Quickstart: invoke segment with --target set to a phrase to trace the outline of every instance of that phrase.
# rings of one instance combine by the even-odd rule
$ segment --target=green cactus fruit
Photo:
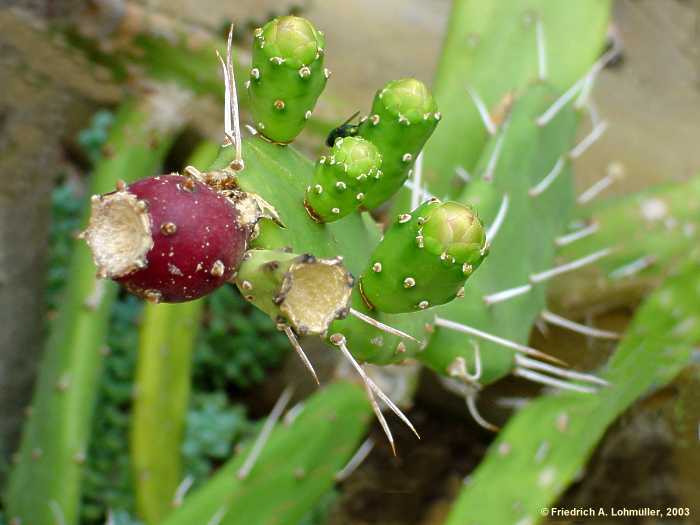
[[[419,80],[410,78],[392,81],[376,93],[370,115],[362,119],[359,130],[359,135],[375,144],[383,157],[383,176],[374,186],[365,200],[364,207],[370,209],[377,207],[389,199],[394,193],[400,189],[406,180],[417,156],[436,127],[441,117],[434,99],[429,89]]]
[[[411,312],[446,303],[463,293],[463,283],[481,263],[487,253],[485,232],[482,222],[471,207],[455,202],[443,202],[433,199],[418,207],[410,214],[402,214],[386,233],[383,240],[370,257],[369,266],[360,279],[359,286],[364,299],[372,307],[382,312],[393,313]]]
[[[342,259],[320,259],[310,255],[302,255],[270,250],[251,250],[246,255],[246,259],[239,269],[236,279],[236,283],[245,298],[266,313],[281,326],[290,326],[299,334],[324,334],[331,322],[347,315],[354,279],[342,263]]]
[[[311,217],[318,222],[332,222],[346,216],[357,209],[363,202],[367,193],[375,182],[382,177],[381,167],[382,159],[377,147],[367,140],[357,137],[337,138],[328,157],[324,156],[318,160],[312,185],[306,189],[305,206]]]
[[[284,16],[272,20],[255,31],[250,78],[246,85],[250,98],[250,108],[257,130],[273,142],[289,143],[300,133],[311,114],[318,98],[325,86],[330,73],[323,65],[325,42],[324,36],[306,19],[294,16]]]

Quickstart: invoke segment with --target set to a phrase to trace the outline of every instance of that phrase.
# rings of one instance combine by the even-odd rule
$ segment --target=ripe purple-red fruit
[[[100,277],[113,279],[123,284],[130,292],[154,302],[182,302],[196,299],[213,291],[231,278],[241,262],[250,232],[241,222],[240,213],[229,200],[206,185],[176,174],[143,179],[127,187],[119,187],[117,191],[93,198],[89,225],[83,236],[91,249]]]

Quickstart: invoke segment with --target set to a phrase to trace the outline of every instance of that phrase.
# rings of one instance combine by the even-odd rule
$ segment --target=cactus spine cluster
[[[323,156],[318,160],[312,186],[307,187],[305,205],[312,218],[318,222],[332,222],[348,215],[363,205],[366,196],[376,184],[380,184],[383,173],[381,169],[382,158],[376,146],[372,143],[359,137],[337,138],[328,156]]]
[[[417,156],[441,119],[435,100],[426,85],[416,79],[408,78],[390,82],[375,94],[371,114],[362,118],[358,134],[376,145],[383,158],[383,175],[367,196],[364,203],[365,208],[372,209],[384,203],[400,189],[409,176]]]
[[[283,16],[270,21],[261,28],[256,29],[250,76],[247,86],[250,100],[250,109],[257,129],[267,138],[278,143],[289,143],[299,134],[312,114],[317,99],[323,90],[331,72],[324,68],[325,38],[308,20],[295,16]]]
[[[360,278],[359,286],[363,297],[370,308],[389,313],[402,313],[420,310],[446,303],[464,294],[463,283],[482,262],[487,252],[484,226],[473,209],[460,203],[439,201],[433,198],[410,213],[401,214],[387,230],[382,241],[370,256],[369,267]]]

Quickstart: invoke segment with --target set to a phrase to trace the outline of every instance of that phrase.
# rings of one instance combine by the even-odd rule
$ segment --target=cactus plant
[[[460,286],[484,256],[484,232],[471,210],[457,204],[425,203],[426,212],[408,225],[412,238],[430,244],[418,261],[416,276],[406,276],[385,296],[385,285],[374,270],[365,272],[367,292],[356,286],[351,296],[349,271],[356,275],[368,266],[369,254],[377,242],[377,230],[369,217],[352,214],[343,220],[324,225],[314,224],[301,202],[310,205],[307,188],[314,186],[311,165],[291,149],[268,142],[275,137],[254,137],[242,142],[237,123],[237,106],[229,37],[229,51],[223,65],[226,88],[225,133],[229,145],[206,173],[189,170],[188,175],[223,192],[234,206],[239,206],[251,225],[249,260],[240,269],[237,281],[241,291],[277,321],[296,350],[310,367],[294,334],[312,333],[322,335],[349,359],[372,393],[380,397],[410,426],[408,420],[368,377],[355,359],[383,363],[416,356],[442,374],[451,374],[460,362],[478,361],[478,355],[468,347],[462,334],[447,344],[444,328],[466,329],[457,319],[471,316],[475,311],[483,318],[494,320],[481,301],[454,302],[445,307],[456,315],[450,318],[436,317],[433,325],[423,311],[432,304],[443,304],[461,294]],[[522,262],[511,277],[545,282],[553,257],[553,242],[573,203],[570,178],[562,175],[534,193],[550,166],[563,173],[577,119],[568,107],[548,118],[548,125],[532,122],[556,100],[555,91],[540,83],[520,94],[511,114],[484,155],[482,182],[472,185],[462,200],[479,202],[498,225],[496,210],[508,205],[508,193],[512,192],[511,214],[502,237],[516,237],[515,226],[529,222],[536,224],[538,233],[523,254],[511,255],[515,244],[502,239],[501,263],[494,265],[481,282],[493,284],[502,274],[503,265],[518,257]],[[377,200],[363,205],[373,207],[388,199],[403,183],[413,161],[441,117],[428,90],[420,82],[409,79],[393,82],[376,94],[373,116],[361,122],[357,135],[374,142],[382,157],[382,175],[367,192]],[[501,315],[518,318],[510,324],[514,339],[524,340],[543,299],[541,288],[529,299],[501,307]],[[318,281],[289,278],[301,261],[292,253],[337,260],[336,265],[305,259],[316,266],[343,277],[325,280],[333,285],[333,293],[321,292]],[[541,362],[527,363],[503,352],[487,364],[486,383],[514,370],[541,369]],[[385,275],[391,277],[399,263],[386,258],[402,237],[392,227],[378,251],[389,266]],[[548,357],[518,341],[501,339],[506,345],[537,357]],[[441,284],[429,286],[430,299],[415,295],[428,292],[427,287],[410,285],[424,281],[432,270]],[[333,144],[339,151],[358,144],[359,138],[349,137]],[[313,87],[295,81],[288,86],[317,97]],[[276,46],[267,44],[264,31],[257,31],[256,44],[274,51]],[[526,177],[520,176],[512,167],[522,164],[522,158],[529,158]],[[291,113],[278,122],[296,126],[296,113]],[[309,44],[295,49],[310,53],[314,45]],[[479,329],[467,328],[470,335],[484,334]],[[453,214],[466,224],[452,225]],[[255,213],[243,212],[252,201]],[[268,27],[270,35],[277,35],[274,23]],[[401,339],[386,345],[385,337]],[[592,379],[580,374],[575,379],[587,381]],[[410,150],[399,155],[398,147]],[[284,288],[292,282],[291,294]],[[341,264],[335,257],[346,256]],[[431,336],[440,343],[429,343]]]
[[[29,417],[24,429],[18,460],[10,475],[6,502],[10,520],[39,525],[52,524],[59,520],[67,524],[77,524],[83,466],[89,442],[91,417],[102,365],[101,349],[105,343],[105,331],[111,305],[117,289],[111,283],[96,279],[90,252],[83,246],[77,245],[73,254],[65,299],[52,327]],[[122,107],[110,132],[108,147],[115,154],[98,162],[92,181],[91,191],[100,194],[113,188],[118,179],[127,175],[136,178],[150,176],[157,168],[169,147],[174,133],[181,122],[177,121],[164,128],[155,126],[151,118],[150,104],[147,100],[141,103],[129,103]]]
[[[365,400],[362,388],[348,382],[337,382],[327,386],[306,400],[300,412],[289,425],[280,424],[275,427],[254,466],[244,477],[241,473],[256,443],[245,445],[240,452],[217,472],[209,482],[185,498],[184,504],[163,521],[163,525],[174,525],[210,522],[213,518],[223,525],[276,522],[282,524],[295,524],[313,508],[315,501],[332,487],[334,476],[353,454],[365,431],[370,417],[370,410]]]
[[[552,89],[543,84],[535,84],[522,93],[514,103],[508,121],[491,141],[479,164],[479,172],[485,172],[493,162],[494,153],[499,152],[498,161],[491,171],[492,181],[477,180],[466,187],[459,201],[478,203],[480,213],[489,225],[496,223],[499,210],[507,209],[497,231],[492,228],[487,237],[491,245],[488,260],[470,280],[464,297],[438,308],[436,314],[439,318],[462,323],[526,346],[532,324],[545,306],[544,283],[531,283],[531,276],[554,265],[555,239],[561,233],[573,210],[574,196],[570,170],[566,168],[542,196],[532,197],[528,193],[571,147],[577,123],[576,112],[569,106],[545,127],[539,127],[534,121],[556,98]],[[436,370],[446,374],[462,357],[471,368],[476,364],[474,348],[465,344],[464,334],[438,323],[428,346],[418,357]],[[487,384],[513,371],[515,352],[501,347],[498,343],[483,340],[479,342],[484,360],[480,383]],[[497,301],[492,294],[523,286],[526,293],[507,301]],[[529,223],[532,234],[522,239],[522,227]]]
[[[700,307],[694,291],[700,286],[700,260],[697,253],[683,263],[681,268],[644,302],[636,314],[624,339],[607,366],[603,376],[613,385],[594,396],[569,393],[535,400],[517,414],[504,429],[459,496],[445,525],[468,525],[474,523],[500,523],[535,522],[542,516],[541,510],[548,508],[583,468],[595,445],[615,418],[638,398],[668,383],[690,360],[693,349],[700,341]],[[493,491],[494,484],[498,484],[499,490]]]
[[[299,134],[312,114],[317,99],[325,87],[331,71],[324,69],[325,37],[308,20],[295,16],[284,16],[272,20],[256,31],[250,75],[247,85],[252,116],[258,131],[274,142],[289,143]]]
[[[445,116],[434,137],[427,145],[425,156],[425,179],[432,194],[441,197],[458,195],[461,187],[459,178],[450,176],[460,167],[472,172],[480,158],[483,149],[494,128],[484,128],[478,105],[470,103],[467,89],[481,101],[484,109],[492,114],[494,122],[504,118],[512,94],[516,95],[538,77],[550,83],[555,90],[563,92],[582,79],[598,56],[605,38],[610,10],[610,0],[578,1],[554,5],[546,0],[501,2],[497,0],[454,0],[434,85],[435,97]],[[459,141],[459,147],[455,146],[455,136],[469,139]]]

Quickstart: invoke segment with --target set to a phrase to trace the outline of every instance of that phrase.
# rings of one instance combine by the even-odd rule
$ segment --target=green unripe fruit
[[[382,178],[382,159],[377,147],[367,140],[357,137],[337,138],[328,157],[321,157],[317,163],[312,186],[307,187],[305,205],[312,218],[318,222],[332,222],[350,214],[362,204],[370,188]]]
[[[463,293],[464,282],[482,262],[487,252],[485,229],[473,208],[454,202],[441,202],[434,199],[425,203],[409,214],[404,214],[390,227],[370,258],[369,266],[360,279],[360,290],[368,305],[382,312],[397,313],[419,310],[446,303]]]
[[[354,279],[344,266],[341,259],[321,259],[308,255],[303,255],[271,250],[249,250],[240,267],[235,281],[244,298],[266,313],[281,326],[291,326],[299,335],[314,334],[323,334],[334,320],[345,317],[348,312]]]
[[[251,112],[258,131],[274,142],[289,143],[300,133],[314,108],[317,99],[323,90],[330,73],[323,66],[325,42],[322,32],[316,30],[308,20],[294,16],[284,16],[272,20],[255,31],[250,78],[246,85],[250,98]]]
[[[375,144],[382,155],[384,176],[368,195],[364,205],[368,209],[375,208],[383,203],[399,190],[407,179],[417,157],[441,118],[435,101],[429,89],[419,80],[409,78],[391,81],[375,95],[371,114],[360,123],[359,135]]]

